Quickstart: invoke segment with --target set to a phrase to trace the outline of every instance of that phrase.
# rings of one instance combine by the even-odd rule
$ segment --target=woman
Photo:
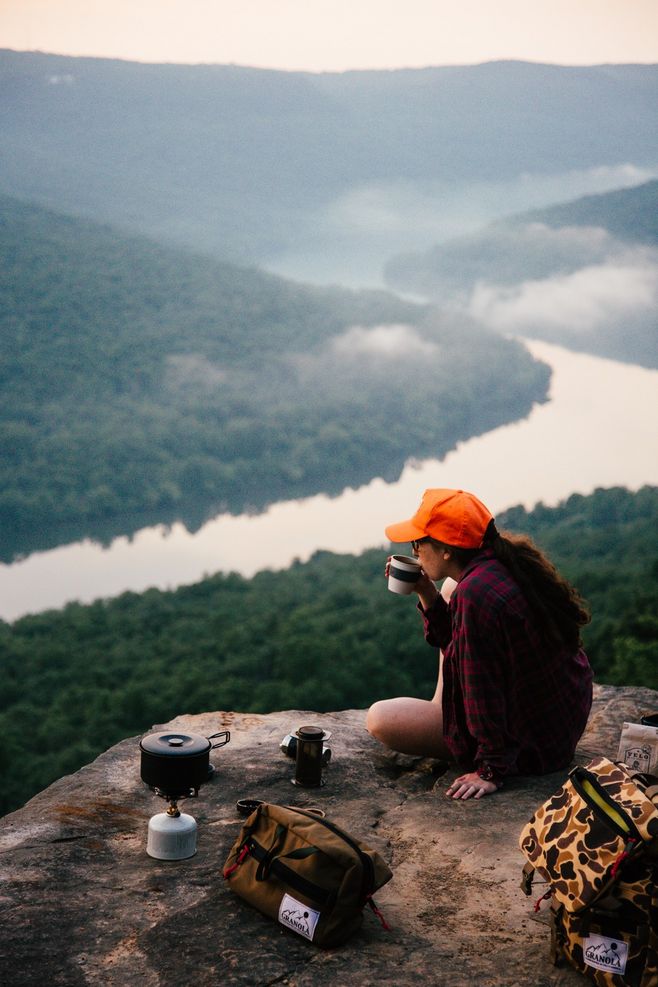
[[[390,542],[409,542],[423,569],[415,587],[428,644],[440,648],[438,685],[432,701],[401,697],[375,703],[368,712],[367,727],[371,734],[395,751],[451,759],[467,769],[446,791],[454,799],[480,798],[497,790],[509,774],[541,774],[567,767],[586,724],[592,702],[592,672],[580,642],[580,629],[590,618],[579,596],[528,537],[498,534],[491,512],[473,495],[460,490],[432,489],[426,491],[418,511],[411,519],[385,528]],[[434,582],[444,580],[441,594]]]

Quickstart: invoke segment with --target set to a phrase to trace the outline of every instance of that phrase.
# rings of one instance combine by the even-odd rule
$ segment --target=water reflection
[[[540,500],[550,506],[574,492],[588,494],[597,487],[658,485],[658,372],[577,353],[538,341],[528,341],[529,350],[553,367],[550,402],[536,407],[526,420],[502,427],[462,443],[442,461],[431,460],[407,465],[398,481],[390,484],[378,478],[357,490],[348,489],[335,499],[323,495],[273,505],[260,516],[221,515],[192,533],[180,523],[143,529],[131,538],[119,537],[108,548],[88,541],[34,554],[12,565],[0,567],[0,615],[7,620],[77,599],[84,602],[130,590],[140,591],[152,586],[167,588],[195,581],[216,571],[236,571],[249,576],[262,569],[286,568],[296,557],[304,561],[318,548],[349,553],[384,544],[383,526],[410,515],[426,486],[461,487],[475,491],[495,513],[518,503],[530,508]]]

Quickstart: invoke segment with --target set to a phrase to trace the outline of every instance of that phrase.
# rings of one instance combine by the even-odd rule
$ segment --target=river
[[[192,535],[180,524],[143,529],[131,538],[118,537],[107,549],[88,540],[31,555],[10,565],[0,565],[0,617],[9,620],[76,600],[84,602],[150,587],[169,588],[196,581],[218,571],[236,571],[248,577],[262,569],[280,570],[320,549],[354,553],[385,544],[384,525],[407,517],[414,511],[426,486],[460,487],[474,491],[495,513],[519,503],[531,509],[539,500],[550,507],[574,492],[588,494],[598,487],[623,486],[635,491],[645,484],[658,485],[658,371],[576,353],[539,341],[526,341],[531,352],[553,368],[549,403],[535,407],[526,419],[463,442],[442,461],[430,460],[408,464],[397,482],[388,484],[378,479],[356,490],[348,489],[335,499],[322,495],[276,504],[259,516],[218,516]]]

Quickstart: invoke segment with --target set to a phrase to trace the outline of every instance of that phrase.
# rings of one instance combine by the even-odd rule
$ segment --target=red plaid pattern
[[[490,550],[484,550],[466,567],[448,605],[440,596],[426,612],[421,609],[427,642],[443,651],[443,714],[445,743],[459,764],[500,778],[512,774],[539,774],[567,767],[587,722],[592,700],[592,671],[583,649],[574,652],[551,644],[538,626],[517,583]]]

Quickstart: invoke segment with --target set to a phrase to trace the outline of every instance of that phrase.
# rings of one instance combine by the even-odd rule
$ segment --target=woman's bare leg
[[[431,701],[408,697],[402,697],[376,702],[367,712],[366,725],[369,733],[390,749],[403,753],[430,757],[451,758],[443,740],[443,724],[441,702],[443,678],[442,673],[442,663],[440,658],[437,686],[434,697]]]
[[[439,652],[438,678],[435,693],[431,701],[407,697],[394,698],[377,702],[367,712],[366,726],[370,734],[392,750],[408,754],[442,758],[452,760],[443,740],[442,693],[443,689],[443,656]],[[448,576],[443,582],[440,591],[447,604],[458,583]]]
[[[442,722],[442,703],[443,681],[443,657],[442,652],[439,652],[437,685],[434,696],[433,697],[432,702],[439,705],[438,706],[441,713],[441,724]]]

